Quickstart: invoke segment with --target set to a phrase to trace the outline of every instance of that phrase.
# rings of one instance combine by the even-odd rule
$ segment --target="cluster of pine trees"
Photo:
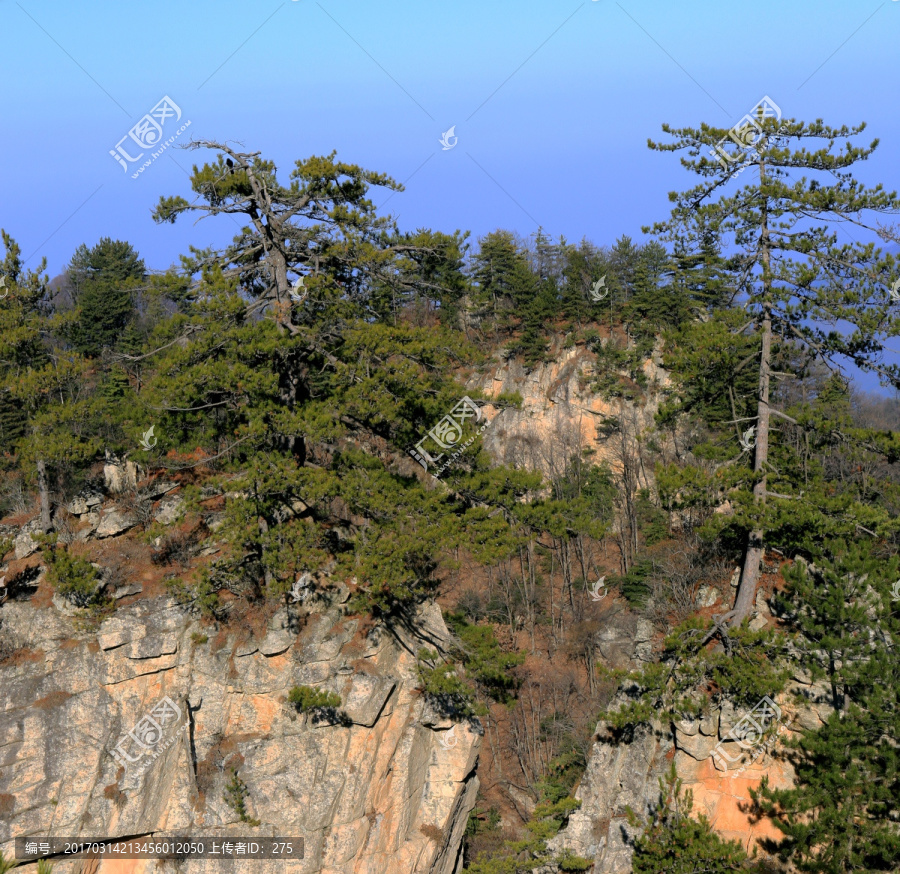
[[[182,576],[172,590],[215,623],[239,622],[242,609],[284,601],[298,576],[326,567],[338,578],[357,581],[352,607],[385,623],[409,623],[417,605],[476,568],[486,585],[461,592],[448,619],[460,645],[448,653],[420,652],[422,688],[461,719],[475,714],[509,746],[495,758],[516,764],[509,784],[525,788],[535,805],[525,834],[505,835],[497,812],[480,805],[470,823],[466,865],[481,874],[528,871],[552,859],[546,844],[578,805],[571,795],[588,759],[594,722],[625,679],[642,693],[611,718],[623,734],[642,723],[692,715],[724,698],[748,706],[783,689],[792,662],[831,685],[834,714],[822,728],[804,734],[789,750],[798,779],[794,790],[760,789],[755,803],[785,834],[773,851],[798,870],[811,872],[896,871],[900,860],[900,599],[893,597],[900,531],[900,446],[890,405],[862,401],[835,367],[848,362],[896,387],[900,372],[887,353],[900,325],[889,291],[898,274],[897,260],[875,243],[893,237],[876,219],[900,209],[898,196],[858,183],[850,169],[873,150],[848,143],[858,129],[759,120],[767,134],[740,189],[703,153],[726,132],[710,128],[675,130],[659,150],[685,150],[684,166],[700,177],[694,189],[670,195],[673,211],[644,246],[623,237],[610,248],[495,231],[470,248],[466,232],[403,231],[373,208],[371,188],[401,189],[391,178],[323,155],[298,161],[285,181],[270,160],[214,142],[195,143],[218,153],[190,175],[194,198],[162,198],[153,216],[160,223],[193,214],[233,219],[241,229],[225,249],[191,249],[180,269],[151,274],[130,243],[108,239],[77,249],[60,283],[22,266],[18,244],[4,230],[6,297],[0,299],[0,500],[7,515],[37,504],[55,579],[90,609],[89,587],[64,579],[79,567],[75,547],[58,537],[67,501],[90,485],[105,454],[126,455],[185,484],[189,512],[198,516],[207,496],[226,492],[223,556]],[[435,486],[405,452],[467,393],[460,381],[503,356],[537,368],[561,344],[593,351],[592,388],[622,404],[602,428],[611,466],[565,434],[537,464],[494,464],[476,441]],[[635,871],[739,871],[758,864],[694,818],[673,776],[635,851]],[[626,679],[600,665],[599,620],[588,590],[609,563],[609,544],[618,570],[607,582],[667,634],[658,664]],[[777,632],[749,630],[763,563],[773,553],[787,561]],[[710,623],[693,617],[696,587],[737,564],[742,568],[734,607]],[[672,376],[651,430],[629,414],[651,391],[643,364],[655,354]],[[522,664],[527,653],[574,666],[565,684],[547,685]],[[561,871],[587,870],[591,863],[569,855],[554,859]],[[152,425],[158,443],[142,449],[141,437]],[[520,399],[490,399],[500,411]]]

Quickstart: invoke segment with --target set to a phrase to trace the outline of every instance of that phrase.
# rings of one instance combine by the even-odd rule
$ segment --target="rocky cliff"
[[[583,803],[551,845],[558,849],[566,848],[595,862],[595,870],[607,874],[631,874],[632,841],[639,830],[629,825],[625,813],[626,805],[644,818],[659,801],[659,782],[673,761],[684,788],[693,792],[693,813],[705,815],[721,838],[738,841],[747,851],[765,855],[763,840],[783,837],[769,820],[753,817],[750,790],[758,787],[765,776],[773,788],[791,788],[795,772],[783,754],[784,742],[801,731],[819,729],[833,711],[828,683],[814,682],[806,672],[796,669],[783,692],[767,703],[767,718],[760,717],[761,707],[736,708],[727,699],[696,720],[657,724],[637,730],[626,742],[614,740],[605,723],[599,723],[587,769],[574,795]],[[753,623],[757,629],[773,622],[767,597],[760,591]],[[768,730],[759,737],[757,727]],[[720,611],[723,605],[710,604]]]
[[[0,849],[10,855],[12,835],[91,837],[179,835],[213,837],[263,835],[305,838],[303,861],[254,862],[254,870],[366,874],[385,872],[455,874],[460,870],[463,833],[478,790],[479,725],[454,724],[434,711],[418,690],[415,654],[421,646],[440,646],[449,636],[436,604],[426,605],[408,628],[365,624],[345,609],[349,593],[344,584],[319,578],[315,596],[291,603],[252,626],[217,632],[152,585],[141,586],[138,572],[123,575],[129,584],[106,586],[119,603],[114,615],[97,624],[84,619],[46,585],[33,534],[36,519],[14,528],[15,560],[6,571],[15,584],[0,607]],[[771,832],[748,816],[749,790],[766,772],[777,786],[790,783],[790,771],[765,755],[739,774],[721,770],[712,753],[740,717],[725,707],[693,725],[660,725],[638,732],[630,742],[614,744],[601,723],[577,796],[583,804],[553,844],[592,859],[603,874],[629,873],[633,830],[626,822],[625,807],[645,815],[658,798],[658,780],[674,757],[679,775],[694,792],[695,809],[708,815],[722,834],[748,844]],[[551,471],[572,448],[591,447],[615,469],[618,459],[599,438],[604,418],[629,416],[632,436],[650,428],[667,375],[653,358],[643,363],[649,391],[642,401],[605,400],[587,387],[595,357],[580,347],[558,348],[553,361],[528,371],[510,360],[468,383],[492,397],[503,391],[522,394],[522,410],[505,409],[485,433],[485,446],[498,461]],[[103,543],[121,551],[139,514],[113,499],[94,493],[73,501],[55,524],[63,541]],[[651,622],[632,616],[600,639],[602,657],[613,667],[635,667],[651,659],[655,634]],[[64,861],[56,870],[133,874],[149,870],[220,871],[222,862],[195,860],[182,864],[106,860],[95,868]],[[177,484],[159,483],[142,492],[157,523],[172,527],[181,516]],[[293,686],[308,686],[341,696],[336,713],[300,714],[286,699]],[[142,722],[168,699],[177,714],[144,754],[133,740]],[[105,491],[112,496],[136,487],[141,472],[126,465],[106,464]],[[223,796],[236,773],[245,791],[246,822]],[[720,612],[731,594],[706,589],[696,607]],[[814,709],[788,715],[802,725],[823,715]],[[761,599],[753,628],[773,621]],[[203,517],[209,532],[216,531],[221,507]],[[652,467],[641,468],[641,484],[652,488]],[[199,555],[217,551],[212,538]],[[809,697],[820,700],[822,690],[809,687]]]
[[[482,391],[487,397],[495,397],[502,393],[519,393],[522,398],[521,409],[508,408],[484,433],[484,447],[498,463],[523,466],[549,473],[572,453],[586,447],[596,452],[595,461],[607,461],[614,470],[621,466],[611,447],[600,440],[603,423],[610,418],[627,419],[630,436],[635,436],[652,427],[660,400],[660,390],[670,385],[670,377],[660,364],[659,350],[642,362],[640,369],[646,379],[645,393],[640,400],[629,400],[622,397],[605,397],[590,388],[590,381],[599,374],[596,355],[581,345],[567,346],[557,339],[550,361],[527,369],[517,359],[510,359],[496,365],[485,375],[471,379],[469,385]],[[642,472],[642,486],[652,486],[652,472]],[[615,374],[624,386],[632,382],[623,371]]]
[[[788,762],[770,755],[792,729],[817,727],[828,716],[828,690],[798,673],[778,700],[782,711],[779,734],[764,747],[745,752],[729,735],[743,716],[727,702],[692,724],[660,724],[637,731],[627,742],[614,742],[604,723],[599,723],[586,771],[574,795],[583,803],[551,846],[557,850],[565,849],[594,861],[594,870],[606,874],[631,874],[632,840],[639,830],[627,824],[626,806],[645,818],[659,799],[659,782],[673,761],[685,787],[693,792],[695,813],[706,815],[723,838],[737,840],[749,851],[762,839],[781,836],[767,820],[757,821],[750,814],[750,789],[757,787],[765,775],[773,787],[791,787],[794,774]],[[596,357],[581,346],[564,347],[559,342],[550,361],[528,370],[514,359],[499,364],[487,375],[469,382],[489,396],[518,391],[523,400],[521,410],[507,409],[485,433],[485,447],[498,462],[529,467],[551,473],[574,451],[590,448],[616,472],[622,465],[613,445],[603,439],[602,423],[612,417],[628,421],[627,438],[632,441],[652,435],[663,444],[663,435],[653,433],[662,390],[672,384],[657,351],[640,366],[647,381],[641,399],[604,398],[588,386],[596,370]],[[652,659],[653,641],[662,637],[646,619],[637,619],[633,629],[620,625],[610,630],[623,652],[631,652],[631,658],[614,658],[601,646],[600,651],[608,667],[636,669]],[[695,608],[708,614],[725,612],[732,599],[737,577],[732,578],[732,590],[702,587]],[[765,578],[750,625],[757,630],[774,623],[763,588],[770,594],[777,575],[777,564]],[[652,465],[640,465],[639,485],[655,490]],[[795,691],[807,702],[803,708],[793,704]]]
[[[358,618],[345,615],[346,586],[327,587],[315,603],[293,604],[270,617],[262,634],[222,633],[209,638],[198,620],[166,596],[125,600],[113,616],[94,627],[51,604],[39,580],[6,600],[0,613],[0,767],[0,848],[10,857],[13,835],[107,837],[173,834],[201,836],[258,835],[305,838],[305,859],[293,862],[255,861],[253,870],[369,874],[393,871],[450,874],[456,870],[463,831],[477,792],[478,725],[455,725],[433,712],[417,690],[415,653],[420,645],[443,641],[448,633],[435,604],[421,610],[415,639],[409,631],[376,625],[363,629]],[[58,872],[222,871],[221,861],[195,859],[184,863],[106,860],[93,869],[71,860],[57,865]],[[297,685],[332,691],[342,698],[337,713],[299,713],[285,700],[290,689]],[[245,823],[223,796],[234,771],[245,788]],[[162,730],[147,733],[149,715]]]

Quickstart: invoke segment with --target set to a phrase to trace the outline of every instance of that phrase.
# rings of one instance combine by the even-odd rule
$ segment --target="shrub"
[[[447,616],[448,625],[459,638],[461,645],[460,656],[467,673],[489,697],[498,702],[509,705],[514,701],[519,684],[518,679],[510,674],[511,669],[524,661],[525,653],[507,653],[502,650],[490,625],[469,624],[462,613],[452,613]]]
[[[232,777],[226,788],[223,798],[226,802],[238,815],[241,821],[254,826],[260,825],[260,820],[250,817],[246,809],[245,800],[249,792],[246,785],[237,774],[237,770],[232,768]]]
[[[293,686],[288,695],[288,702],[296,708],[298,712],[305,713],[316,710],[329,709],[337,709],[341,703],[341,698],[337,694],[306,686]]]
[[[693,803],[692,791],[686,790],[682,796],[682,781],[677,777],[674,762],[664,781],[660,778],[660,796],[659,803],[641,836],[636,839],[632,867],[633,874],[653,874],[663,871],[679,874],[693,874],[698,871],[719,874],[753,869],[746,853],[737,841],[725,841],[716,834],[706,816],[702,814],[695,820],[690,815]],[[630,808],[626,809],[631,826],[641,825],[638,818]]]
[[[76,607],[98,606],[101,600],[98,590],[99,577],[97,571],[89,561],[73,555],[65,548],[53,546],[45,554],[48,566],[48,582],[58,593]]]
[[[439,657],[437,652],[423,648],[417,653],[419,679],[424,692],[430,703],[441,713],[448,716],[469,716],[475,713],[473,697],[469,686],[462,680],[454,664],[438,663]]]

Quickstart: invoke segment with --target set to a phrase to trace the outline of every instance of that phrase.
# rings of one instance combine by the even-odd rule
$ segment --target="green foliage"
[[[121,342],[127,326],[135,318],[136,312],[132,295],[135,287],[143,277],[145,270],[143,262],[128,242],[104,238],[90,250],[83,244],[76,250],[68,269],[68,275],[72,286],[77,307],[76,316],[71,329],[71,339],[78,352],[95,358],[107,347],[115,347]]]
[[[458,717],[470,716],[477,712],[472,691],[461,675],[462,667],[441,662],[438,652],[422,647],[417,654],[417,668],[421,687],[432,705],[443,714]]]
[[[27,426],[27,416],[20,403],[16,402],[8,388],[0,392],[0,449],[8,452],[13,450],[17,442],[25,435]]]
[[[728,646],[730,651],[710,649],[702,644],[712,623],[699,617],[691,617],[673,630],[666,639],[660,661],[628,676],[626,683],[630,687],[629,700],[623,707],[605,713],[603,718],[613,727],[620,730],[653,722],[658,719],[676,720],[697,715],[700,711],[725,699],[731,700],[736,706],[750,708],[765,696],[773,697],[782,690],[790,675],[787,659],[787,644],[780,635],[768,630],[752,631],[744,625],[730,630]]]
[[[576,856],[566,851],[556,856],[548,850],[546,843],[563,828],[572,812],[582,803],[570,797],[554,803],[542,803],[537,805],[531,819],[526,825],[528,836],[520,840],[505,842],[499,853],[492,858],[475,860],[467,869],[474,874],[529,874],[541,865],[556,863],[564,871],[579,871],[588,870],[592,863],[588,860]]]
[[[0,874],[5,874],[9,871],[18,866],[18,862],[14,858],[6,859],[2,851],[0,851]]]
[[[562,739],[560,751],[549,763],[545,775],[539,780],[536,788],[542,802],[555,804],[571,796],[577,784],[587,767],[587,762],[583,745],[577,744],[570,733],[565,733]],[[545,720],[541,727],[542,737],[546,731],[548,721],[555,721],[555,716],[549,720]]]
[[[501,819],[499,810],[495,807],[491,807],[485,812],[477,806],[470,811],[465,832],[467,839],[481,834],[499,831],[499,827]]]
[[[804,733],[787,743],[795,776],[792,789],[774,790],[766,779],[753,796],[761,812],[772,819],[785,836],[777,845],[778,854],[802,873],[843,874],[863,870],[873,872],[895,871],[900,852],[900,834],[896,825],[900,812],[900,666],[895,655],[900,641],[900,621],[891,589],[898,576],[897,556],[885,562],[866,543],[837,541],[823,543],[814,565],[797,564],[785,575],[790,586],[779,604],[789,622],[800,632],[800,664],[816,679],[824,679],[831,692],[830,704],[836,709],[818,729]]]
[[[673,762],[664,782],[660,777],[660,798],[649,822],[644,823],[644,832],[635,840],[632,867],[633,874],[661,874],[666,871],[675,874],[695,874],[700,871],[710,874],[726,874],[730,872],[747,872],[752,870],[749,858],[738,841],[724,841],[715,832],[706,816],[700,813],[696,819],[692,818],[693,794],[689,789],[682,793],[682,782],[677,776]],[[634,811],[627,807],[629,823],[635,827],[642,824]]]
[[[639,607],[643,606],[650,594],[650,586],[647,581],[654,569],[653,561],[648,558],[638,558],[626,574],[620,575],[607,575],[607,585],[618,589],[621,593],[632,606]]]
[[[650,498],[649,491],[645,489],[640,489],[637,495],[636,504],[636,517],[646,546],[652,546],[666,539],[669,535],[667,517],[666,513],[655,505]]]
[[[251,817],[246,810],[246,799],[249,794],[249,791],[246,785],[239,776],[236,769],[232,767],[231,772],[231,779],[226,786],[223,798],[228,805],[237,813],[241,821],[253,826],[260,826],[260,820]]]
[[[646,356],[646,351],[638,348],[629,348],[621,341],[612,337],[604,343],[592,345],[596,358],[594,369],[594,378],[591,385],[592,389],[606,399],[619,398],[632,401],[640,397],[640,390],[646,387],[647,383],[646,377],[641,366]]]
[[[657,228],[670,249],[621,237],[611,248],[496,230],[469,253],[466,232],[403,231],[375,211],[372,189],[401,190],[391,178],[325,155],[297,161],[286,180],[272,161],[205,143],[222,154],[192,170],[191,197],[162,198],[154,218],[167,223],[199,209],[213,217],[237,216],[244,227],[223,249],[191,250],[181,272],[151,277],[129,243],[107,239],[76,251],[68,270],[70,296],[49,294],[43,270],[26,271],[10,235],[0,269],[10,293],[0,300],[0,469],[4,507],[20,511],[33,503],[37,468],[46,469],[51,503],[64,503],[92,475],[105,452],[130,453],[151,421],[161,441],[158,452],[136,456],[155,474],[178,471],[192,532],[171,534],[199,544],[214,513],[219,551],[212,562],[197,562],[168,585],[179,601],[218,623],[281,604],[302,572],[330,575],[351,589],[347,610],[367,614],[389,628],[414,624],[418,608],[448,579],[478,580],[447,618],[456,640],[449,653],[418,652],[418,676],[429,702],[458,720],[519,704],[524,655],[500,647],[499,623],[539,657],[545,640],[594,668],[599,618],[581,585],[610,555],[609,534],[619,541],[623,573],[606,576],[635,610],[649,609],[650,584],[672,552],[730,565],[755,529],[794,563],[776,607],[778,631],[720,630],[695,617],[670,630],[659,661],[630,676],[596,665],[603,687],[622,683],[628,703],[604,717],[623,734],[640,724],[697,714],[727,699],[746,709],[784,687],[788,654],[826,687],[839,714],[792,746],[797,778],[794,790],[761,790],[757,803],[783,829],[782,856],[807,871],[884,870],[897,846],[897,615],[889,589],[899,575],[900,430],[865,426],[847,383],[818,373],[809,357],[845,357],[874,368],[899,328],[885,300],[898,260],[871,247],[841,246],[824,228],[828,221],[897,207],[895,196],[844,181],[788,183],[786,168],[843,172],[869,149],[831,155],[829,141],[846,133],[790,121],[791,134],[825,139],[816,157],[793,151],[771,131],[766,177],[712,204],[705,189],[674,196],[672,220]],[[670,374],[653,428],[628,428],[626,408],[600,428],[607,449],[623,454],[605,466],[561,432],[534,449],[552,474],[542,477],[527,458],[496,466],[475,440],[434,483],[405,452],[489,374],[500,348],[535,367],[566,329],[570,347],[585,344],[597,363],[584,380],[605,396],[638,401],[649,388],[643,365],[660,350]],[[528,777],[538,805],[525,837],[474,863],[476,872],[525,872],[552,862],[563,871],[587,870],[589,862],[565,855],[553,861],[545,846],[577,805],[571,797],[586,767],[583,727],[553,707],[541,711],[537,742],[550,750]],[[711,871],[742,864],[671,785],[635,859],[643,871],[693,861]],[[785,409],[770,430],[764,467],[738,441],[759,411],[759,365],[766,312],[774,317],[772,402]],[[49,581],[73,603],[100,608],[93,566],[48,540]],[[339,695],[295,686],[288,700],[299,712],[341,720]],[[497,811],[470,820],[470,837],[500,843]],[[765,202],[774,249],[769,270],[758,261]],[[706,145],[718,131],[678,131],[676,148]],[[244,819],[246,788],[234,772],[226,796]],[[702,156],[692,163],[705,180],[725,181]],[[579,686],[591,716],[605,698]],[[521,396],[491,397],[494,410],[522,404]],[[823,228],[795,224],[797,213],[822,219]],[[598,302],[589,293],[602,277],[609,294]],[[765,472],[766,502],[752,492]],[[646,464],[658,460],[654,490]],[[879,372],[900,379],[892,364]]]
[[[98,592],[99,574],[90,562],[72,554],[66,547],[51,544],[44,554],[48,569],[47,580],[55,591],[76,607],[95,607],[102,605],[102,599]]]
[[[288,701],[299,713],[307,713],[314,710],[339,708],[341,704],[341,699],[339,695],[324,690],[306,686],[294,686],[289,692]]]
[[[457,635],[461,646],[457,654],[465,668],[466,675],[476,683],[477,688],[493,700],[509,705],[514,701],[518,683],[515,677],[510,673],[511,669],[523,663],[526,653],[506,653],[501,648],[490,625],[477,625],[468,623],[462,613],[451,613],[445,617],[449,628]]]
[[[190,585],[179,578],[171,578],[166,581],[167,590],[180,605],[196,608],[203,617],[210,619],[221,619],[224,615],[218,596],[221,586],[214,578],[213,572],[207,567],[203,567],[197,572],[194,584]]]

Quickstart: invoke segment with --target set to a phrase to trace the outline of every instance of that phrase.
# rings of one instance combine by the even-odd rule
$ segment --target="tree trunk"
[[[51,508],[49,491],[47,479],[46,465],[44,459],[39,459],[37,463],[38,483],[40,499],[41,517],[41,528],[43,533],[49,533],[52,529]]]
[[[770,274],[770,254],[765,196],[761,213],[761,253],[763,266],[764,306],[762,325],[762,340],[759,373],[757,419],[757,438],[755,447],[754,470],[760,477],[753,490],[755,504],[759,508],[766,503],[767,481],[765,470],[768,458],[770,414],[769,398],[770,392],[772,329],[771,311],[768,304],[771,281]],[[765,550],[763,529],[755,528],[749,534],[742,571],[730,624],[735,627],[750,615],[755,605],[756,592]],[[762,187],[764,180],[764,166],[760,170]]]
[[[754,488],[754,498],[757,506],[764,505],[766,500],[767,480],[764,467],[767,461],[770,417],[769,398],[771,359],[772,327],[770,315],[767,309],[763,323],[763,329],[760,370],[757,428],[757,440],[755,450],[754,471],[761,476]],[[764,532],[760,527],[750,531],[731,624],[736,625],[749,616],[754,607],[762,560],[765,552]]]

